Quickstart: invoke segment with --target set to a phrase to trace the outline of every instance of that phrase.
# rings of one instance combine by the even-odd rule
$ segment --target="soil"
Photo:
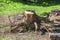
[[[41,35],[39,31],[38,35],[36,32],[28,32],[24,33],[9,33],[3,34],[5,33],[0,33],[0,37],[5,38],[3,37],[9,38],[13,40],[50,40],[49,35],[46,33],[45,35]]]
[[[0,38],[3,37],[1,38],[7,37],[5,38],[10,38],[12,40],[50,40],[48,33],[44,34],[46,35],[41,35],[41,32],[31,32],[19,33],[3,33],[7,30],[9,30],[4,26],[8,24],[9,24],[9,22],[7,16],[2,16],[1,14],[0,19],[0,23],[2,23],[4,25],[1,29],[0,27]],[[4,20],[5,20],[5,21],[4,22]]]
[[[35,31],[21,33],[10,33],[12,32],[9,33],[5,32],[7,33],[3,33],[7,30],[6,27],[2,27],[4,28],[0,28],[0,38],[10,38],[6,40],[11,40],[9,39],[14,40],[50,40],[49,35],[46,31],[46,34],[42,35],[41,36],[41,32],[33,32]]]

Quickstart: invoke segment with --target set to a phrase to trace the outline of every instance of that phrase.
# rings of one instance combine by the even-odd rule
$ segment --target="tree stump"
[[[38,27],[41,27],[37,25],[39,24],[40,26],[40,24],[39,20],[40,22],[39,18],[34,11],[28,10],[27,10],[23,13],[19,14],[15,16],[14,15],[13,22],[11,20],[9,16],[9,19],[11,23],[11,33],[13,31],[14,32],[16,30],[20,32],[24,30],[24,31],[29,28],[33,28],[34,30],[38,30]],[[33,25],[33,26],[32,27],[32,25]]]

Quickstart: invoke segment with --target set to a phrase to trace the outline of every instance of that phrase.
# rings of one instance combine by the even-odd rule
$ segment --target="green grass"
[[[0,28],[4,26],[2,25],[4,24],[0,23]]]
[[[7,37],[0,37],[0,40],[13,40],[11,38]]]
[[[25,40],[34,40],[33,37],[27,37],[25,38],[23,39]]]
[[[12,39],[9,37],[0,37],[0,40],[15,40],[17,39]],[[25,40],[35,40],[31,37],[27,37],[25,38],[23,39]]]
[[[7,0],[8,1],[4,1],[0,2],[0,14],[7,14],[5,15],[10,14],[16,14],[22,12],[26,10],[30,10],[28,9],[33,10],[35,10],[38,15],[44,14],[44,12],[49,12],[54,9],[60,9],[60,5],[49,6],[45,7],[41,6],[37,6],[29,5],[17,2],[15,2]]]

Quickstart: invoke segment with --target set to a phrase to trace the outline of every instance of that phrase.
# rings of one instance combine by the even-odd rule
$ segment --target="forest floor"
[[[41,35],[41,32],[31,32],[19,33],[4,33],[0,31],[0,40],[50,40],[48,33],[47,33],[43,35]],[[3,29],[2,31],[4,31]],[[1,29],[0,28],[0,30],[1,30]]]

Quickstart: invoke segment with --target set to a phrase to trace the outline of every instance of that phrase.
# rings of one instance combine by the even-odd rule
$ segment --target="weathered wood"
[[[14,18],[13,18],[13,22],[11,22],[12,20],[10,19],[10,16],[9,19],[11,23],[11,30],[13,30],[14,31],[16,29],[18,30],[18,28],[20,28],[21,27],[23,30],[30,27],[30,28],[32,27],[33,28],[33,26],[31,26],[33,23],[35,30],[38,30],[38,27],[40,27],[40,26],[38,26],[38,24],[40,25],[40,22],[39,22],[40,21],[39,18],[34,11],[28,10],[21,14],[18,14],[18,15],[14,16]],[[39,21],[38,20],[39,20]],[[31,27],[30,26],[31,26]],[[20,30],[20,29],[19,30]]]
[[[60,27],[60,10],[56,9],[54,11],[53,9],[50,13],[48,18],[50,22],[52,27],[54,27],[55,30],[56,27]]]
[[[38,29],[38,25],[36,16],[37,16],[35,12],[30,10],[26,11],[25,10],[25,14],[27,22],[29,25],[32,23],[34,24],[35,28],[36,31]]]
[[[48,18],[49,20],[50,21],[54,23],[56,23],[60,24],[59,21],[60,23],[59,19],[60,21],[60,10],[52,10],[51,13],[50,13]]]

